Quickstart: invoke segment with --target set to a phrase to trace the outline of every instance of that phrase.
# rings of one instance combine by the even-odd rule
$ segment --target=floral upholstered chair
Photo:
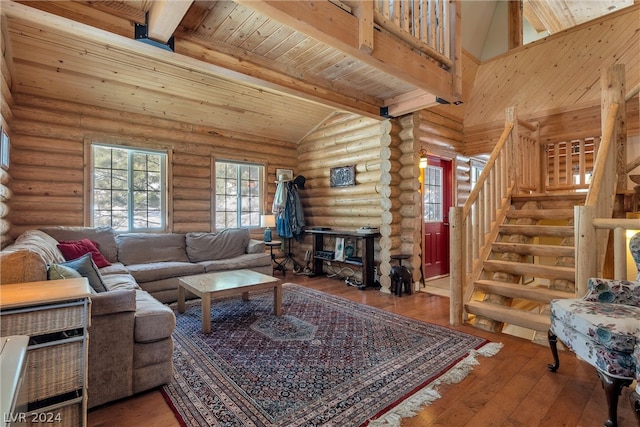
[[[622,388],[631,384],[636,379],[636,388],[631,397],[640,426],[640,366],[639,362],[640,358],[640,232],[631,239],[630,249],[638,270],[637,281],[612,280],[591,278],[588,282],[588,293],[584,298],[552,300],[551,305],[551,324],[549,332],[549,342],[555,363],[547,366],[553,373],[560,367],[557,349],[557,339],[559,339],[578,356],[594,366],[601,379],[608,403],[608,418],[604,425],[608,427],[617,427],[617,404]]]

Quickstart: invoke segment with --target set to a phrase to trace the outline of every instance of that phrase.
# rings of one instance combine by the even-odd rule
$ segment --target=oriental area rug
[[[249,301],[243,301],[240,295],[212,300],[212,332],[208,335],[201,333],[200,300],[189,301],[185,313],[176,313],[177,325],[173,336],[175,344],[173,382],[163,387],[162,393],[183,426],[253,426],[276,427],[305,426],[398,426],[400,418],[414,415],[424,405],[438,398],[437,384],[458,382],[477,364],[476,355],[491,356],[499,350],[500,344],[447,328],[411,319],[294,284],[283,284],[283,316],[273,316],[273,291],[251,293]]]

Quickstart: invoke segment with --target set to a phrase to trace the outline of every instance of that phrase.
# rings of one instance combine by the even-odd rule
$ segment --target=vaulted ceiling
[[[430,60],[410,58],[411,49],[375,32],[376,46],[372,54],[364,54],[346,42],[355,36],[349,30],[355,15],[338,10],[336,3],[347,9],[359,6],[358,2],[230,1],[190,1],[113,0],[109,1],[46,1],[2,2],[2,38],[11,78],[11,92],[17,99],[34,95],[167,119],[210,128],[212,132],[234,131],[294,142],[298,141],[335,111],[350,111],[379,118],[381,106],[414,100],[424,105],[437,97],[455,100],[444,88],[451,86],[448,74]],[[560,21],[569,23],[604,11],[577,5],[591,1],[526,0],[524,12],[534,10],[544,26]],[[151,38],[161,42],[148,44],[134,40],[135,24],[146,24]],[[173,34],[175,53],[158,47]],[[601,0],[607,4],[622,7],[631,0]],[[463,86],[463,99],[470,88]]]
[[[583,23],[600,17],[632,5],[635,0],[523,0],[523,15],[538,32],[548,31],[551,35]]]

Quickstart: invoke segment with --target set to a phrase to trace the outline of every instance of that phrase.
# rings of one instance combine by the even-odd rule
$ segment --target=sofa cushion
[[[42,228],[41,230],[59,242],[64,241],[77,241],[86,238],[95,243],[97,248],[104,257],[111,263],[117,262],[118,258],[118,250],[115,237],[115,231],[110,227],[61,227],[52,227]]]
[[[551,319],[551,331],[578,356],[586,361],[599,370],[613,377],[620,378],[632,378],[635,374],[635,363],[631,353],[617,351],[603,345],[599,342],[584,334],[572,328],[561,320],[552,316]]]
[[[169,233],[158,234],[146,233],[126,233],[117,236],[118,250],[118,255],[119,261],[125,265],[166,262],[189,262],[185,249],[185,234]]]
[[[640,282],[640,231],[632,236],[629,242],[629,250],[635,263],[637,272],[636,280]],[[637,386],[640,387],[640,384]]]
[[[264,253],[266,248],[266,245],[264,241],[260,241],[253,239],[251,239],[247,247],[246,252],[248,254],[253,254]]]
[[[5,249],[15,250],[24,249],[34,252],[40,255],[46,264],[65,262],[65,258],[57,247],[57,241],[47,234],[38,230],[28,230],[19,236],[14,243],[14,244]]]
[[[168,278],[185,276],[204,273],[205,271],[202,265],[185,262],[159,262],[155,263],[150,263],[130,265],[127,266],[129,272],[135,279],[139,283],[154,281]]]
[[[141,289],[135,280],[132,275],[127,273],[125,274],[115,274],[103,275],[103,281],[105,286],[108,291],[111,291],[119,289]]]
[[[250,269],[255,267],[270,266],[271,264],[271,258],[269,254],[265,253],[259,254],[247,254],[240,256],[227,259],[208,261],[203,261],[197,264],[203,265],[205,272],[211,272],[244,269]]]
[[[48,269],[47,280],[57,280],[66,279],[79,278],[84,277],[80,273],[71,267],[58,264],[51,264]]]
[[[640,283],[632,281],[595,278],[589,278],[587,284],[589,291],[583,300],[596,302],[622,304],[640,307]]]
[[[217,260],[235,257],[245,253],[250,240],[249,230],[240,228],[229,228],[216,233],[212,233],[194,232],[186,234],[186,250],[191,262],[197,262],[209,260]]]
[[[136,342],[152,342],[171,337],[172,333],[175,328],[175,316],[172,310],[167,306],[159,302],[148,293],[139,289],[136,293],[136,305],[134,338]]]
[[[83,239],[75,241],[62,241],[57,244],[58,249],[61,251],[66,260],[76,259],[85,254],[90,253],[94,262],[98,268],[109,266],[110,262],[101,254],[94,242],[84,237]]]
[[[129,270],[122,263],[116,262],[117,263],[113,263],[106,267],[100,268],[100,273],[101,273],[103,277],[112,274],[128,274]]]
[[[551,308],[552,319],[560,319],[560,323],[598,343],[605,348],[620,352],[631,353],[640,335],[640,308],[622,304],[601,303],[579,299],[562,299],[553,301]]]
[[[61,265],[70,267],[74,269],[89,281],[89,285],[97,292],[106,292],[106,288],[102,279],[102,277],[97,267],[92,259],[91,254],[87,253],[79,258],[61,263]]]

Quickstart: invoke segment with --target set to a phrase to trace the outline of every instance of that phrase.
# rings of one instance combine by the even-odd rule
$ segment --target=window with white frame
[[[164,230],[166,222],[166,152],[147,150],[116,146],[92,144],[92,167],[93,175],[92,190],[93,226],[109,226],[118,231],[143,231]]]
[[[225,161],[215,161],[215,168],[215,229],[246,227],[259,227],[262,201],[263,165]]]

